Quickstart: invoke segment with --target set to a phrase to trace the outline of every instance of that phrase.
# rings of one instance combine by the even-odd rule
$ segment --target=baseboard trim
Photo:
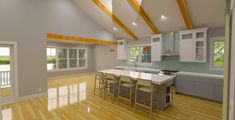
[[[47,92],[42,92],[44,93],[40,93],[32,95],[25,96],[16,98],[13,100],[6,101],[2,102],[1,100],[0,105],[4,105],[13,103],[18,102],[20,101],[29,99],[43,96],[47,96]]]
[[[48,81],[53,80],[64,79],[68,78],[81,76],[86,75],[90,75],[96,73],[94,72],[90,72],[86,73],[82,73],[76,74],[64,75],[53,77],[48,77],[47,79]]]
[[[43,96],[47,96],[47,92],[42,92],[44,93],[40,93],[26,96],[20,97],[19,96],[16,100],[16,103],[18,101],[25,100],[29,99]]]

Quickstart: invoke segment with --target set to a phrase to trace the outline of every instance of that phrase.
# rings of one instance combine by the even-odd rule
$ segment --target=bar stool
[[[101,72],[96,72],[95,75],[94,88],[94,96],[97,89],[98,90],[99,90],[100,93],[100,90],[103,90],[104,92],[105,86],[104,74]],[[97,81],[98,83],[98,89],[97,86]]]
[[[118,77],[114,76],[116,75],[106,73],[105,76],[105,80],[104,78],[105,82],[105,88],[104,92],[105,90],[104,98],[105,100],[105,96],[108,95],[112,97],[114,103],[115,95],[116,91],[114,91],[118,89],[114,89],[118,87],[117,86],[119,82],[118,81]]]
[[[133,92],[133,88],[135,88],[135,82],[131,80],[131,77],[121,76],[120,77],[119,82],[118,97],[118,103],[120,100],[121,99],[125,100],[129,102],[129,106],[131,107]],[[121,93],[123,93],[123,89],[124,87],[128,88],[129,92],[128,97],[130,98],[127,98],[123,96],[121,96]]]
[[[152,116],[152,111],[153,105],[152,107],[153,103],[153,94],[156,89],[156,86],[152,84],[152,81],[151,80],[137,79],[138,80],[137,82],[136,89],[135,94],[136,92],[135,97],[135,109],[136,111],[136,107],[137,105],[145,108],[150,109],[150,119]],[[141,103],[137,101],[138,97],[139,90],[140,91],[145,93],[145,99],[144,97],[145,101],[145,104]],[[150,94],[150,105],[146,105],[146,94]]]

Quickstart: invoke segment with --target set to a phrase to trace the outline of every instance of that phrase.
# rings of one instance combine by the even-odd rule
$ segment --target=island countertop
[[[152,84],[161,85],[170,81],[174,79],[175,77],[176,76],[162,75],[148,73],[138,72],[132,71],[122,70],[112,69],[108,69],[106,70],[101,70],[98,72],[113,74],[117,76],[128,76],[134,79],[139,79],[137,78],[141,79],[150,80],[154,83]]]

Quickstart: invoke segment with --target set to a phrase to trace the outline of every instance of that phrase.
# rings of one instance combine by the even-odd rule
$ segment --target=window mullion
[[[70,66],[69,59],[69,49],[67,47],[66,51],[67,49],[67,69],[71,68],[68,66]]]

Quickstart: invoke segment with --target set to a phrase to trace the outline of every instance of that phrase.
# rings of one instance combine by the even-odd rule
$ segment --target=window
[[[52,70],[56,69],[56,49],[54,48],[47,48],[47,70]]]
[[[141,62],[144,63],[151,63],[151,46],[141,46]]]
[[[130,47],[129,57],[129,61],[134,62],[138,61],[138,47],[136,46],[132,46],[134,47]]]
[[[66,69],[67,67],[67,49],[63,48],[59,48],[58,50],[57,48],[58,54],[58,68],[61,69]]]
[[[87,57],[86,53],[86,49],[79,49],[79,68],[86,68],[86,61]]]
[[[221,38],[213,38],[211,41],[211,62],[212,68],[223,68],[224,64],[224,39],[223,37]]]
[[[73,69],[86,68],[87,66],[87,49],[83,48],[51,48],[47,48],[47,70],[60,70]]]
[[[77,66],[77,49],[69,49],[69,62],[70,68],[76,68]]]
[[[143,45],[141,46],[133,46],[129,47],[129,62],[134,62],[147,63],[151,63],[151,46],[149,45]]]

